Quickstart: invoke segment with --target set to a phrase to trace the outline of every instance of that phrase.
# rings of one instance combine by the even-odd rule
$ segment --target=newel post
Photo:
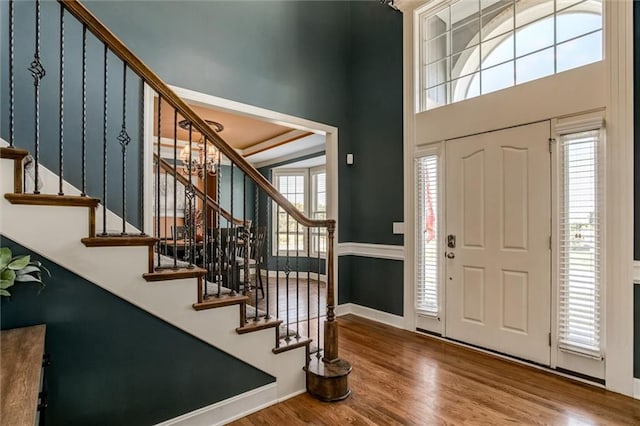
[[[307,391],[313,396],[324,401],[338,401],[347,398],[351,393],[348,383],[348,376],[351,371],[351,365],[345,360],[338,358],[338,324],[335,314],[335,295],[334,245],[335,235],[335,221],[329,221],[327,228],[328,237],[326,266],[327,270],[327,306],[326,319],[324,323],[324,357],[310,360],[309,365],[305,368],[307,379]]]

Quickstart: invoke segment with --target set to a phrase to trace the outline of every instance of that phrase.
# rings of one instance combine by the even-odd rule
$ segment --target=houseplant
[[[44,271],[50,276],[49,271],[38,261],[32,261],[29,255],[15,256],[14,258],[10,249],[3,246],[0,250],[0,296],[11,296],[10,292],[7,290],[17,282],[38,282],[43,288],[45,284],[42,280],[42,271]]]

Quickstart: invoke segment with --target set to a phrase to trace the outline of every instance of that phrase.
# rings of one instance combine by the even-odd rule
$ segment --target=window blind
[[[439,175],[437,155],[427,155],[416,159],[415,166],[417,186],[416,205],[416,217],[417,221],[416,232],[416,308],[418,312],[436,316],[439,312],[439,304],[438,289],[440,261],[439,251],[438,206],[439,201],[438,196]]]
[[[601,332],[600,328],[601,298],[601,233],[602,195],[601,191],[602,173],[600,161],[600,130],[589,130],[561,136],[559,147],[560,180],[562,187],[560,191],[559,246],[559,348],[594,357],[601,357]]]

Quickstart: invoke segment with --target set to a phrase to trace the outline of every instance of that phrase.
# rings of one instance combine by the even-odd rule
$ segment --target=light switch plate
[[[404,222],[393,222],[393,234],[404,234]]]

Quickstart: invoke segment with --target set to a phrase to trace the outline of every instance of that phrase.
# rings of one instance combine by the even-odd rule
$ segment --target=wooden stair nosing
[[[21,149],[13,147],[2,147],[0,150],[0,158],[5,159],[17,160],[21,160],[30,153],[26,150]]]
[[[199,267],[195,267],[193,268],[163,269],[157,269],[153,272],[144,273],[143,277],[147,282],[164,281],[179,279],[191,278],[195,278],[203,276],[207,274],[207,270]]]
[[[284,339],[280,339],[278,347],[272,349],[273,354],[277,354],[282,353],[291,350],[310,345],[313,339],[300,336],[302,337],[298,338],[300,339],[293,338],[288,342]]]
[[[210,296],[210,298],[202,302],[197,302],[192,305],[193,309],[197,311],[233,305],[246,303],[249,299],[248,296],[241,294],[234,295],[221,295],[220,297],[214,296]]]
[[[110,235],[108,236],[99,236],[83,238],[80,241],[87,247],[103,247],[126,246],[153,246],[159,239],[154,237],[138,235]]]
[[[282,320],[276,318],[272,318],[268,319],[260,318],[257,322],[253,319],[249,318],[244,326],[236,328],[236,332],[239,334],[244,334],[261,330],[278,327],[282,324]]]
[[[83,207],[96,208],[101,200],[96,198],[84,196],[60,195],[40,194],[8,193],[4,195],[6,199],[13,204],[28,205],[66,206],[77,207]]]

